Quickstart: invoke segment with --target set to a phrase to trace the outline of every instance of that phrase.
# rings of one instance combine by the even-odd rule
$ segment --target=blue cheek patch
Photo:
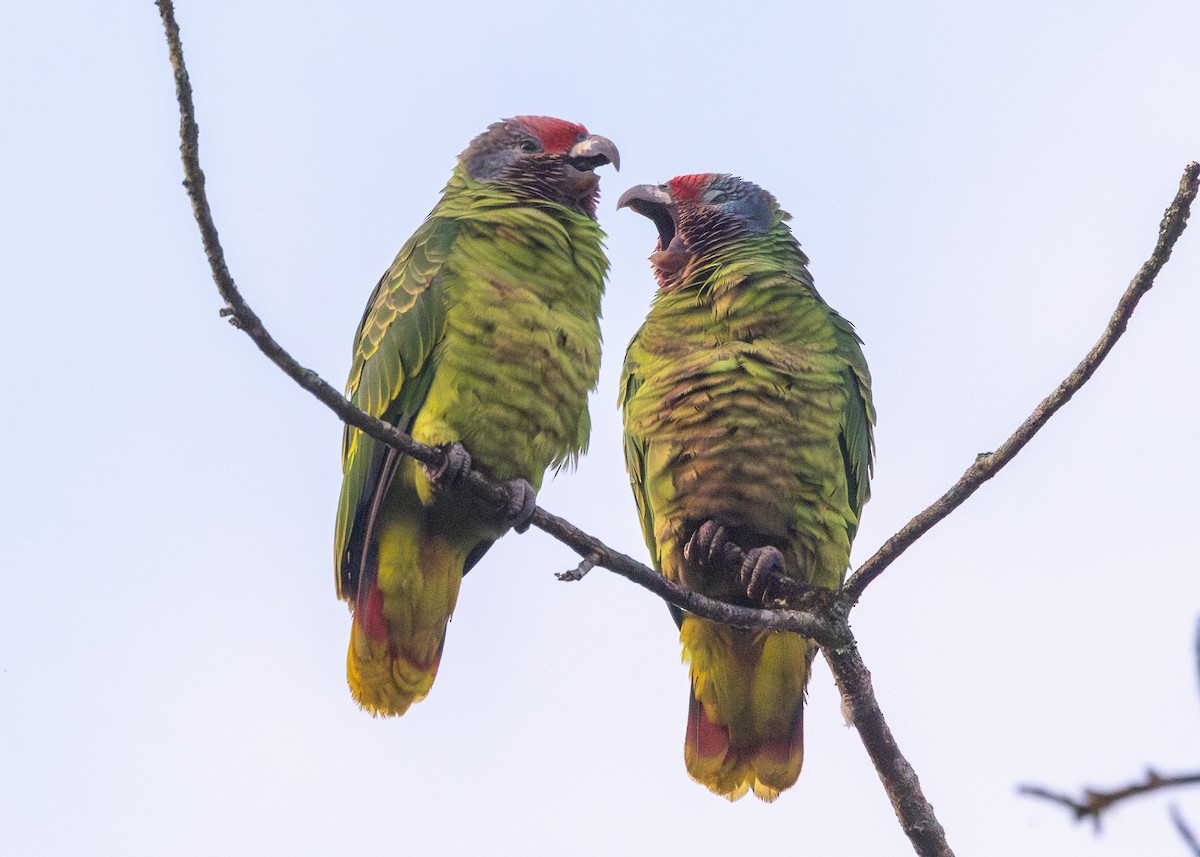
[[[769,231],[773,225],[775,219],[770,197],[762,192],[748,194],[725,205],[726,210],[744,222],[750,231],[759,234]]]

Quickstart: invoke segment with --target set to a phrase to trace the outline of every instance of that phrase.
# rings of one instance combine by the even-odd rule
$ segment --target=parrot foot
[[[435,469],[424,464],[425,472],[430,481],[437,487],[452,487],[457,483],[471,470],[471,457],[461,443],[454,442],[436,447],[444,454],[444,460],[441,466]]]
[[[781,606],[816,614],[823,614],[831,607],[836,598],[836,592],[827,588],[809,585],[796,580],[786,574],[783,554],[774,546],[764,546],[745,551],[739,575],[739,580],[750,600],[769,608]]]
[[[504,526],[506,530],[512,528],[518,533],[524,533],[529,529],[536,504],[536,491],[528,481],[522,478],[517,478],[509,481],[505,484],[509,497],[504,519]]]
[[[744,552],[739,577],[741,583],[751,601],[757,603],[765,603],[784,577],[785,562],[782,553],[774,546],[755,547]]]
[[[683,548],[684,559],[702,568],[719,568],[725,561],[728,547],[734,546],[725,527],[710,519],[703,522],[695,531]]]

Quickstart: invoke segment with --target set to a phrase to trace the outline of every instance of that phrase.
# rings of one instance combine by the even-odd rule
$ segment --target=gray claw
[[[452,487],[470,471],[472,458],[460,442],[454,442],[437,448],[444,454],[444,460],[441,466],[435,470],[427,466],[424,467],[428,477],[437,487]]]
[[[506,529],[511,527],[518,533],[524,533],[529,529],[536,504],[536,491],[527,480],[520,478],[507,481],[506,486],[509,494],[508,507],[506,511],[504,522]]]
[[[763,546],[744,551],[744,557],[740,571],[740,581],[751,601],[760,604],[765,601],[770,586],[783,575],[785,567],[784,559],[780,551],[772,546]]]
[[[703,522],[684,546],[684,559],[703,567],[715,567],[724,560],[726,547],[730,544],[728,533],[725,527],[710,519]]]

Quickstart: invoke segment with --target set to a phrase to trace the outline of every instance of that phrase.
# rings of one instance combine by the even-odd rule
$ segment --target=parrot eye
[[[535,140],[527,138],[524,139],[519,142],[519,147],[523,152],[532,153],[540,151],[541,147]]]

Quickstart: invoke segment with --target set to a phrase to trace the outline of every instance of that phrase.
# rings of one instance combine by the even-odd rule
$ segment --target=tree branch
[[[1200,621],[1198,621],[1194,641],[1194,652],[1196,660],[1197,678],[1200,679]]]
[[[1173,824],[1183,840],[1195,857],[1200,857],[1200,843],[1182,815],[1177,806],[1172,806],[1169,811]]]
[[[886,722],[873,691],[870,674],[854,644],[842,647],[822,645],[822,651],[834,675],[850,718],[857,730],[892,804],[902,828],[912,844],[916,853],[922,857],[953,857],[942,827],[931,805],[924,796],[915,772],[901,752]]]
[[[1138,299],[1151,285],[1184,225],[1200,168],[1193,162],[1185,172],[1183,186],[1164,222],[1158,248],[1125,294],[1105,335],[1081,365],[997,452],[981,457],[948,493],[894,536],[852,577],[843,593],[820,615],[798,610],[764,610],[722,603],[682,588],[540,507],[535,508],[531,523],[575,550],[584,560],[580,567],[600,565],[652,591],[667,602],[698,616],[742,628],[801,633],[821,644],[864,743],[916,853],[922,857],[953,857],[942,829],[922,793],[916,775],[899,750],[874,697],[870,679],[848,627],[847,616],[865,586],[913,542],[945,516],[1013,457],[1046,420],[1087,380],[1123,330]],[[198,132],[191,89],[171,0],[157,0],[167,37],[181,117],[181,152],[187,189],[216,285],[226,305],[221,313],[250,337],[260,350],[289,376],[348,424],[434,468],[441,466],[444,455],[362,411],[311,370],[300,365],[272,337],[242,297],[226,265],[207,197],[198,155]],[[503,508],[507,491],[475,471],[463,478],[466,489]],[[784,601],[795,601],[791,594],[783,592]],[[582,577],[568,572],[566,579]]]
[[[1174,244],[1185,228],[1191,205],[1197,194],[1200,164],[1193,162],[1185,168],[1177,195],[1164,214],[1155,248],[1120,299],[1110,320],[1098,342],[1078,365],[1050,395],[1045,398],[1019,428],[994,452],[980,455],[957,482],[942,497],[916,516],[886,542],[851,577],[842,591],[850,606],[857,602],[866,586],[877,577],[914,542],[947,516],[1012,459],[1042,427],[1090,378],[1122,335],[1139,301],[1152,286],[1157,275],[1170,257]]]
[[[1053,792],[1040,786],[1025,785],[1018,787],[1018,793],[1047,800],[1068,808],[1076,821],[1090,819],[1098,832],[1101,826],[1101,816],[1114,805],[1129,798],[1162,790],[1184,786],[1200,784],[1200,772],[1180,775],[1163,776],[1152,770],[1148,770],[1144,781],[1111,791],[1102,791],[1086,788],[1081,798],[1075,799],[1065,794]]]

